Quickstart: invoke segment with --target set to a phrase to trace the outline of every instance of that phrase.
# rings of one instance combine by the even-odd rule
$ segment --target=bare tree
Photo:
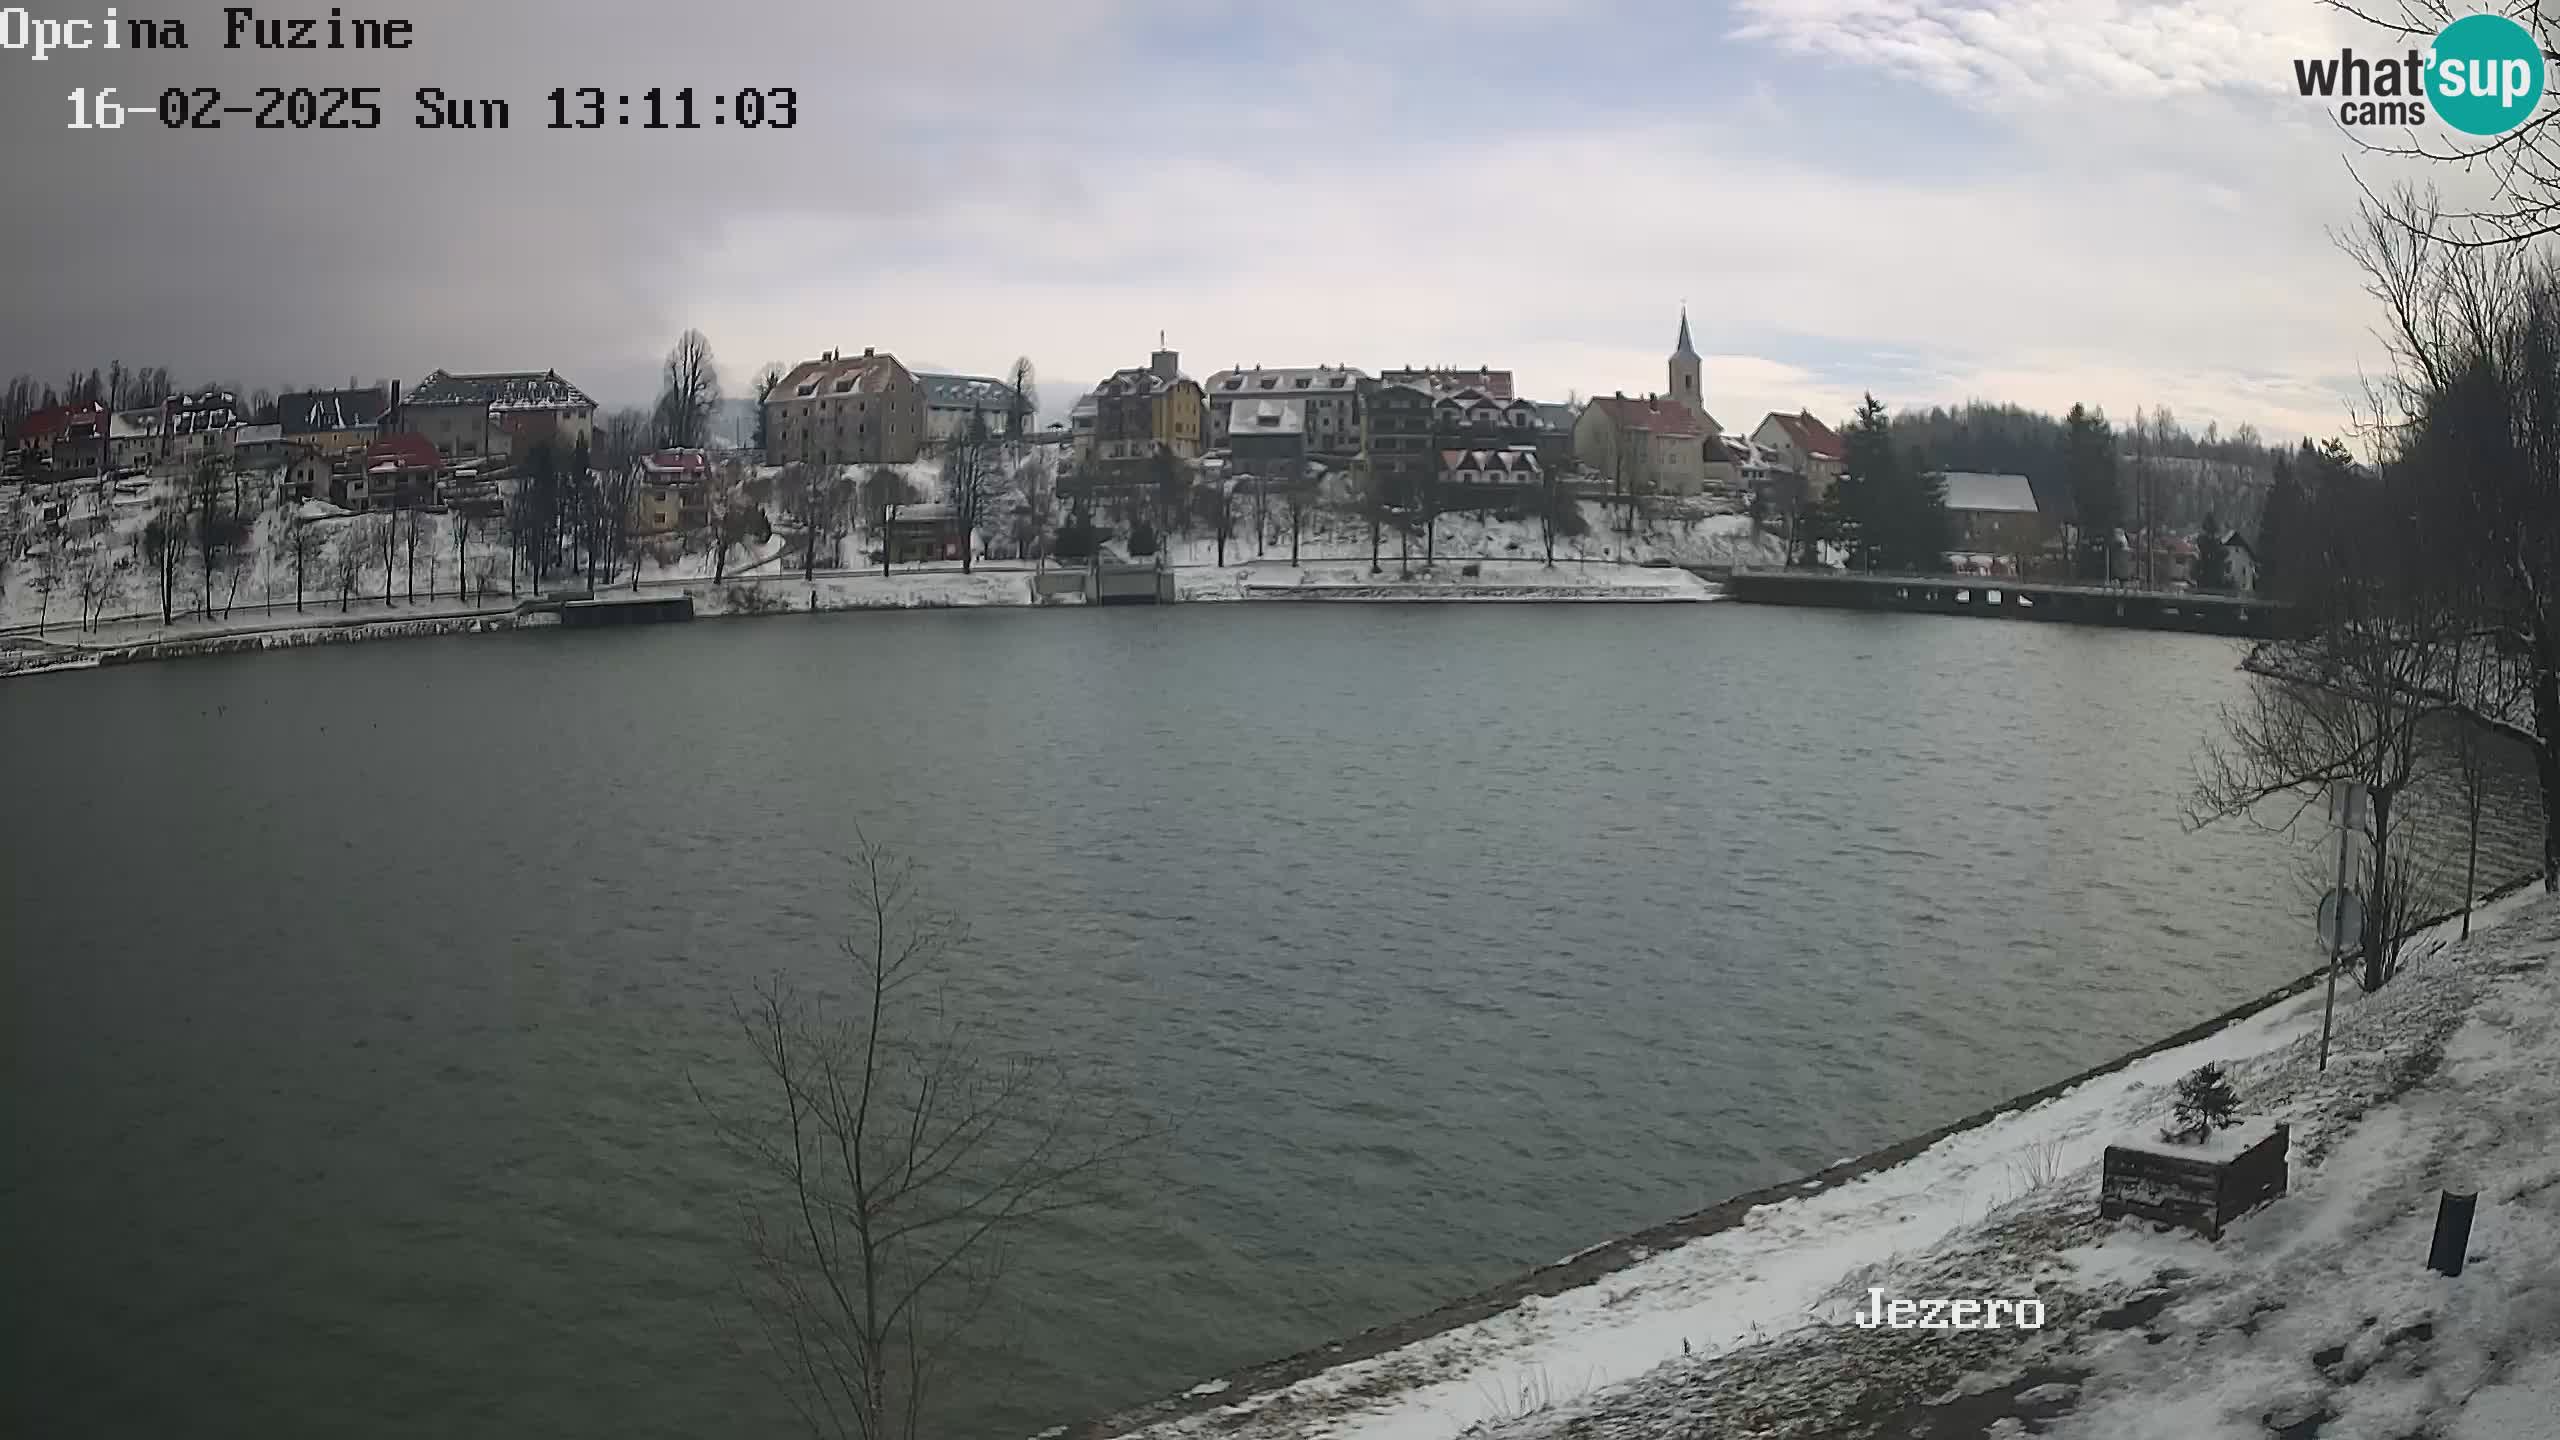
[[[1223,569],[1235,521],[1234,482],[1227,474],[1211,474],[1196,485],[1192,492],[1193,516],[1212,530],[1217,546],[1217,566]]]
[[[362,586],[366,565],[364,538],[372,532],[358,524],[350,523],[338,527],[328,550],[324,572],[329,585],[337,598],[342,614],[346,613],[352,600]]]
[[[894,556],[894,529],[900,510],[915,502],[913,489],[903,473],[894,467],[880,466],[873,469],[863,483],[863,498],[867,513],[876,519],[875,532],[879,543],[883,577],[888,576]]]
[[[705,480],[706,539],[714,561],[714,583],[725,581],[727,557],[730,549],[744,537],[744,517],[733,503],[735,498],[724,490],[713,477]]]
[[[2532,748],[2544,807],[2543,874],[2546,889],[2560,889],[2560,272],[2547,257],[2519,249],[2465,244],[2444,236],[2449,224],[2433,197],[2403,190],[2390,202],[2368,204],[2358,230],[2340,242],[2365,273],[2367,293],[2382,305],[2393,372],[2373,388],[2371,427],[2379,441],[2414,450],[2425,460],[2449,515],[2442,521],[2462,542],[2444,562],[2484,641],[2465,677],[2511,677],[2532,717]],[[2466,694],[2465,707],[2504,718],[2517,696],[2490,705]]]
[[[737,1011],[737,1023],[761,1070],[756,1103],[713,1101],[697,1077],[696,1099],[755,1181],[746,1238],[753,1278],[742,1288],[786,1396],[815,1436],[915,1440],[964,1337],[992,1307],[1012,1247],[1045,1218],[1108,1199],[1155,1129],[1086,1092],[1056,1059],[995,1054],[953,1012],[935,975],[968,940],[963,924],[928,905],[910,865],[863,837],[853,855],[854,934],[842,943],[844,982],[809,990],[778,975]]]
[[[196,526],[195,551],[199,560],[199,598],[201,612],[206,619],[214,619],[214,582],[216,571],[225,565],[234,545],[236,528],[223,503],[228,478],[226,462],[217,455],[207,455],[198,462],[193,472],[192,514]]]
[[[1018,554],[1045,564],[1048,550],[1045,540],[1056,520],[1056,467],[1054,457],[1047,448],[1034,446],[1017,470],[1017,486],[1020,498],[1017,514],[1016,535]]]
[[[722,384],[710,344],[698,329],[687,329],[668,354],[664,364],[656,420],[658,443],[668,449],[697,449],[707,445],[711,426],[723,400]]]
[[[39,604],[37,635],[41,638],[46,628],[51,597],[61,584],[66,568],[65,542],[58,534],[49,537],[41,549],[36,552],[34,573],[27,582],[37,595]]]
[[[1001,445],[992,430],[983,411],[972,413],[965,427],[948,441],[943,468],[943,487],[961,532],[961,561],[964,575],[973,569],[977,532],[1001,504],[1007,489],[1007,470]]]
[[[72,563],[72,574],[83,630],[95,630],[108,607],[121,595],[122,577],[108,548],[100,544],[85,548]]]
[[[2387,141],[2378,126],[2340,131],[2368,153],[2397,165],[2413,159],[2488,178],[2490,193],[2478,206],[2442,213],[2432,237],[2439,243],[2468,249],[2513,248],[2560,231],[2560,132],[2553,129],[2554,111],[2544,106],[2514,129],[2492,137],[2477,137],[2437,127],[2394,129]],[[2379,28],[2397,42],[2424,49],[2449,23],[2484,7],[2452,0],[2320,0],[2324,5]],[[2496,10],[2528,28],[2545,58],[2560,54],[2560,17],[2547,3],[2508,4]]]
[[[601,428],[602,442],[597,448],[600,461],[608,469],[625,469],[651,450],[655,436],[653,419],[649,413],[635,408],[624,408],[615,411],[605,418]]]
[[[2224,710],[2226,737],[2207,746],[2187,815],[2191,826],[2250,814],[2261,804],[2289,795],[2297,801],[2287,825],[2337,782],[2360,782],[2368,791],[2371,817],[2361,984],[2370,992],[2396,972],[2401,930],[2414,898],[2399,891],[2412,871],[2395,852],[2397,803],[2419,775],[2426,722],[2453,707],[2448,687],[2463,618],[2446,600],[2428,534],[2413,503],[2406,472],[2374,480],[2340,468],[2320,480],[2306,524],[2312,525],[2321,578],[2300,600],[2307,634],[2263,647],[2251,666],[2257,672],[2247,699]]]
[[[1283,492],[1284,514],[1290,528],[1290,563],[1293,568],[1299,565],[1301,545],[1306,519],[1316,500],[1316,481],[1302,470]]]
[[[772,394],[788,376],[788,370],[778,362],[769,362],[757,371],[750,385],[755,407],[754,447],[760,456],[766,452],[769,442],[769,404]]]
[[[161,604],[164,625],[172,624],[179,582],[190,547],[192,505],[195,491],[174,482],[164,487],[154,515],[146,524],[142,536],[144,556],[151,563]]]
[[[384,579],[382,595],[386,608],[394,607],[393,586],[398,559],[397,532],[397,510],[383,512],[381,527],[367,530],[368,563],[380,563]]]
[[[840,465],[823,466],[817,486],[818,537],[831,566],[841,564],[841,548],[843,537],[851,527],[860,502],[859,483],[850,469]],[[814,563],[807,572],[814,578]]]
[[[1038,394],[1036,369],[1030,357],[1020,355],[1010,368],[1006,381],[1009,393],[1007,416],[1007,438],[1018,444],[1031,436],[1038,416]]]

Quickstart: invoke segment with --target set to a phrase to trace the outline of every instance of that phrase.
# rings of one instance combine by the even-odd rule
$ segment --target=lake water
[[[10,1154],[1,1198],[11,1434],[706,1436],[784,1433],[789,1412],[724,1338],[744,1264],[737,1171],[689,1093],[748,1075],[727,1008],[764,974],[840,986],[853,826],[900,847],[975,933],[953,985],[994,1046],[1052,1049],[1179,1128],[1142,1194],[1052,1234],[1013,1274],[1007,1358],[973,1360],[946,1432],[1003,1436],[1127,1404],[1413,1311],[1584,1246],[1936,1125],[2184,1026],[2314,966],[2302,843],[2235,828],[2184,834],[2178,808],[2197,747],[2241,685],[2232,644],[2186,636],[1744,607],[1194,607],[1160,610],[847,616],[393,643],[52,677],[0,687]],[[2494,827],[2484,875],[2521,871],[2531,816]]]

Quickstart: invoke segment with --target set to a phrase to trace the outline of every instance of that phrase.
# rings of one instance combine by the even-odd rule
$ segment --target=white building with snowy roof
[[[460,374],[437,370],[399,401],[397,429],[424,437],[447,459],[482,456],[511,456],[547,438],[566,449],[592,437],[596,401],[554,371]]]
[[[145,468],[163,459],[166,415],[160,407],[117,412],[111,417],[109,434],[110,464],[119,469]]]
[[[1965,552],[1999,555],[2030,554],[2040,549],[2049,530],[2030,479],[2025,475],[1950,471],[1939,472],[1945,483],[1947,509],[1954,523],[1956,545]]]
[[[1224,370],[1211,375],[1203,388],[1209,411],[1209,444],[1224,447],[1237,426],[1238,407],[1253,402],[1296,400],[1301,403],[1307,448],[1324,453],[1354,453],[1359,447],[1359,398],[1367,374],[1349,367],[1319,365],[1311,368],[1244,368]],[[1268,412],[1249,410],[1240,413],[1264,414]]]
[[[923,392],[926,441],[931,446],[965,435],[974,417],[983,419],[991,435],[1017,435],[1033,418],[1010,383],[991,377],[919,372],[914,377]]]

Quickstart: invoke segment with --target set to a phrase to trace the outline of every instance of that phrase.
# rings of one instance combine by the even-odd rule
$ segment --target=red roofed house
[[[21,471],[48,467],[59,474],[91,474],[105,467],[111,416],[106,407],[95,402],[52,406],[29,413],[11,437],[12,465]]]
[[[1750,438],[1775,454],[1784,466],[1804,477],[1809,500],[1822,500],[1845,469],[1845,446],[1840,437],[1828,426],[1806,411],[1792,416],[1772,412]]]
[[[402,432],[384,436],[366,449],[361,470],[345,478],[345,495],[339,502],[351,510],[419,509],[432,501],[443,460],[434,443],[418,433]]]
[[[1705,445],[1721,432],[1711,417],[1681,400],[1655,395],[1637,398],[1618,395],[1591,399],[1575,426],[1575,457],[1603,475],[1617,494],[1697,495],[1705,487]]]

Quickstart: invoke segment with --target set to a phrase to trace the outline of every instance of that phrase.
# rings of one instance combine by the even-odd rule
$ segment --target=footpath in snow
[[[1246,1440],[1550,1440],[1554,1437],[2080,1436],[2127,1440],[2273,1436],[2346,1440],[2560,1438],[2560,1012],[2560,904],[2533,888],[2493,902],[2458,946],[2449,923],[2413,939],[2408,970],[2374,997],[2344,987],[2329,1069],[2316,1069],[2319,987],[1943,1138],[1883,1167],[1836,1166],[1789,1195],[1771,1191],[1635,1243],[1603,1248],[1415,1326],[1391,1349],[1360,1338],[1295,1361],[1207,1381],[1183,1396],[1080,1429],[1079,1434]],[[2248,1117],[2291,1122],[2291,1191],[2212,1241],[2096,1216],[2099,1160],[2107,1143],[2157,1133],[2176,1077],[2208,1061],[2226,1065]],[[1874,1286],[1893,1296],[2039,1299],[2042,1328],[1958,1332],[1859,1328],[1851,1318]],[[2471,1268],[2450,1280],[2423,1268],[2440,1189],[2479,1192]]]

